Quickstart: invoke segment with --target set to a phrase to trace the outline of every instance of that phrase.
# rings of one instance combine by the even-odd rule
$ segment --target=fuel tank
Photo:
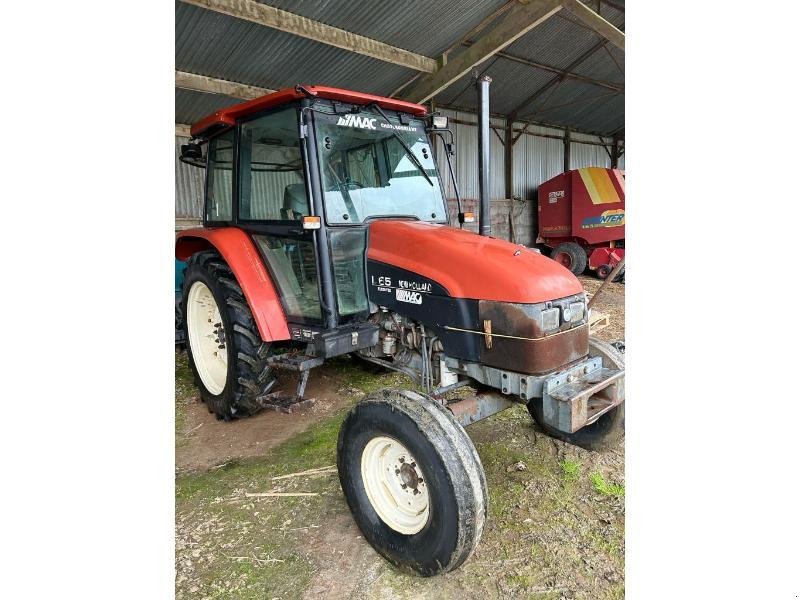
[[[370,223],[367,253],[368,296],[374,304],[399,313],[422,324],[437,336],[449,356],[516,372],[536,374],[549,372],[581,359],[588,353],[588,327],[584,310],[579,318],[571,318],[578,304],[585,305],[585,297],[581,283],[571,272],[554,261],[522,246],[442,225],[412,221],[387,220]],[[556,327],[542,330],[542,310],[558,314]]]

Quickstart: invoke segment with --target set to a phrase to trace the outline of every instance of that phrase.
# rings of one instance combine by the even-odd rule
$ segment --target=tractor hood
[[[371,260],[394,266],[430,279],[440,284],[452,297],[503,302],[533,304],[562,298],[583,292],[582,284],[570,271],[554,261],[523,246],[443,225],[415,221],[383,220],[370,223],[367,257]]]

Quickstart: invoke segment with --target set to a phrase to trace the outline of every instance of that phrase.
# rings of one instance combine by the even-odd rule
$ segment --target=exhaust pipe
[[[492,81],[489,76],[483,75],[477,79],[479,102],[478,124],[479,166],[479,235],[491,236],[491,222],[489,189],[490,141],[489,89],[489,85]]]

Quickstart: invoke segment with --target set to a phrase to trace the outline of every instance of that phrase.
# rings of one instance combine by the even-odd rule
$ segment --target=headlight
[[[560,312],[559,308],[552,308],[541,311],[540,315],[541,321],[541,328],[543,332],[551,331],[558,328],[560,324],[559,314]]]
[[[564,320],[568,322],[578,322],[584,318],[585,310],[585,304],[582,302],[574,302],[564,309]]]

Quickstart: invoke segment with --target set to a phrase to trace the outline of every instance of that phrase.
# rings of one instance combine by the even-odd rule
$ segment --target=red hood
[[[368,258],[414,272],[438,282],[454,297],[521,303],[536,303],[561,298],[583,292],[582,284],[570,271],[554,261],[522,246],[447,226],[414,221],[375,221],[370,225]]]

